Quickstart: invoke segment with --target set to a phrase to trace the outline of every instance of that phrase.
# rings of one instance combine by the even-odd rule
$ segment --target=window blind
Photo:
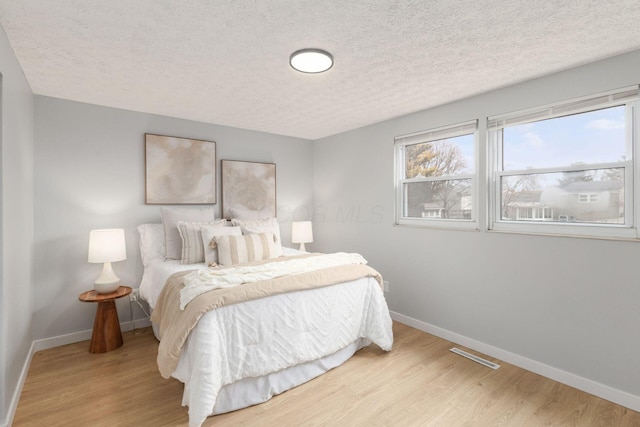
[[[615,91],[578,99],[563,103],[547,106],[501,115],[494,116],[488,118],[488,130],[495,130],[511,126],[578,113],[601,108],[605,108],[623,104],[638,99],[639,93],[639,86],[635,86],[625,88]]]
[[[427,131],[418,132],[396,137],[394,140],[394,144],[399,145],[408,145],[427,142],[440,140],[474,133],[477,129],[477,120],[473,120],[468,122],[434,129]]]

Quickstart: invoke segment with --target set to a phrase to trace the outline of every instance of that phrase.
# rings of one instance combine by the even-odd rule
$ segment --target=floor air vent
[[[497,364],[467,352],[454,347],[450,351],[464,357],[495,370],[501,367]]]

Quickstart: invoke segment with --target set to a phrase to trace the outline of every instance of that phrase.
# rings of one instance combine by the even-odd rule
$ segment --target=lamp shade
[[[124,229],[100,229],[90,231],[89,241],[88,260],[89,263],[101,263],[122,261],[126,259],[126,251]]]
[[[126,251],[124,229],[100,229],[100,230],[90,230],[88,257],[88,263],[104,263],[102,271],[99,277],[94,281],[94,288],[97,293],[102,294],[108,294],[116,291],[120,285],[120,280],[115,274],[110,263],[125,260],[126,258]]]
[[[313,238],[312,225],[311,221],[301,221],[297,222],[292,222],[292,243],[300,243],[300,249],[305,250],[304,244],[307,243],[313,242]]]

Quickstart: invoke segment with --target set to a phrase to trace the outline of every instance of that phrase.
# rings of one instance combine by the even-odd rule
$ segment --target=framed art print
[[[145,203],[150,204],[216,204],[216,142],[149,134],[145,134],[145,162],[146,166],[145,185]]]
[[[240,209],[260,211],[265,209],[270,210],[272,217],[276,218],[276,165],[272,163],[266,163],[230,160],[222,160],[221,165],[222,200],[222,218],[230,218],[230,209]]]

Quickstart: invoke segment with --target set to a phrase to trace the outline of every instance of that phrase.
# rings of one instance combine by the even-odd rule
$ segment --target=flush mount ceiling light
[[[303,49],[295,52],[291,55],[289,60],[291,67],[301,72],[308,73],[319,73],[329,70],[333,65],[333,58],[331,54],[321,49]]]

